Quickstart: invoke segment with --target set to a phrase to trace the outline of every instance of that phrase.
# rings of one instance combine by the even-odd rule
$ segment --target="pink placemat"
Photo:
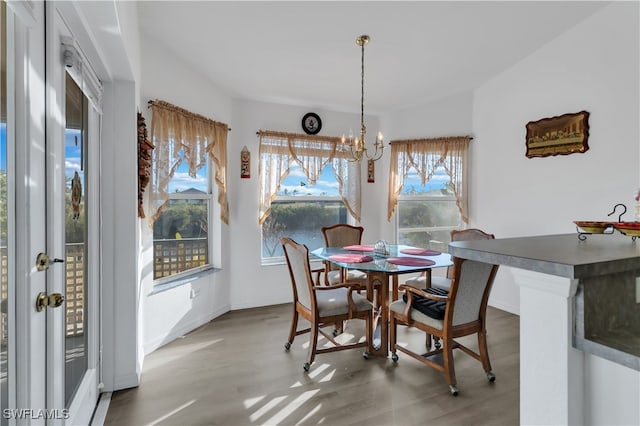
[[[338,255],[333,255],[329,257],[329,259],[337,262],[350,263],[360,263],[369,262],[374,259],[370,256],[358,254],[336,254]]]
[[[374,250],[374,246],[372,245],[352,245],[344,247],[342,247],[346,250],[357,251],[372,251]]]
[[[412,257],[394,257],[390,258],[387,258],[386,261],[393,264],[405,266],[430,266],[435,264],[435,262],[431,260]]]
[[[400,250],[400,253],[413,255],[426,256],[434,256],[439,255],[442,253],[441,252],[433,250],[421,248],[408,248],[410,249],[406,249]]]

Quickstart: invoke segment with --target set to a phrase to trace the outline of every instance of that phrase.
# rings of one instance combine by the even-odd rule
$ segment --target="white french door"
[[[66,18],[55,2],[2,2],[3,78],[6,85],[2,106],[5,141],[0,147],[0,242],[6,241],[6,269],[0,268],[0,284],[6,280],[6,293],[0,292],[3,324],[8,331],[3,334],[0,376],[1,424],[88,424],[99,396],[99,197],[98,173],[99,167],[100,87]],[[6,175],[7,186],[3,193],[2,174]]]
[[[100,108],[100,85],[71,29],[67,24],[67,18],[53,1],[46,4],[47,33],[46,38],[47,141],[46,148],[46,227],[48,255],[63,261],[56,264],[52,261],[48,270],[47,285],[47,405],[54,408],[62,406],[70,424],[88,424],[98,399],[99,369],[99,237],[99,202],[98,191]],[[64,297],[63,309],[55,309],[60,302],[58,294]]]

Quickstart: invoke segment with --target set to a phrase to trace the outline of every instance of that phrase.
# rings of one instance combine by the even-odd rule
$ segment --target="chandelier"
[[[364,158],[375,161],[382,157],[384,147],[383,142],[383,137],[381,132],[379,132],[373,145],[374,149],[373,154],[370,154],[366,146],[366,127],[364,121],[364,47],[370,40],[369,35],[362,35],[356,38],[356,44],[361,47],[361,125],[359,137],[355,137],[350,131],[348,138],[342,135],[342,150],[347,152],[351,157],[348,161],[360,161]]]

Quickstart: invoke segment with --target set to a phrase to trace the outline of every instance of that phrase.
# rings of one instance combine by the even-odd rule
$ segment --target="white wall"
[[[463,92],[426,104],[394,110],[381,117],[381,128],[385,135],[386,141],[447,136],[460,136],[472,134],[472,92]],[[365,221],[380,237],[390,241],[396,241],[396,215],[387,220],[388,202],[388,186],[390,162],[389,157],[389,148],[383,159],[376,162],[376,184],[363,183],[363,211],[367,211]],[[445,271],[443,267],[442,270],[434,270],[433,275],[444,275]],[[399,277],[401,283],[412,275],[406,274]],[[474,150],[474,144],[472,140],[470,150]]]
[[[574,220],[613,220],[606,216],[618,202],[632,208],[639,181],[639,118],[638,15],[637,3],[625,2],[611,5],[482,86],[475,93],[473,108],[474,149],[471,164],[471,224],[491,230],[499,237],[575,232]],[[525,157],[525,127],[527,122],[582,110],[589,111],[589,149],[586,153],[531,159]],[[517,313],[518,295],[508,268],[501,268],[492,295],[492,303]],[[622,220],[634,220],[630,212]]]
[[[440,100],[419,106],[395,110],[385,115],[382,120],[384,131],[388,136],[388,140],[398,140],[447,136],[460,136],[472,134],[472,93],[467,92],[456,94]],[[380,186],[370,195],[376,205],[384,205],[384,210],[380,218],[380,227],[386,229],[385,233],[390,236],[390,240],[395,240],[395,215],[387,222],[388,179],[389,173],[389,160],[387,157],[381,165]],[[470,150],[474,150],[474,144],[472,140]]]
[[[471,224],[487,228],[500,237],[575,232],[574,220],[618,220],[607,215],[618,202],[632,208],[639,182],[640,135],[638,123],[640,112],[638,2],[615,2],[516,65],[489,81],[475,92],[473,110],[474,152],[471,171]],[[640,414],[637,403],[640,398],[640,376],[638,372],[585,353],[584,388],[570,391],[585,394],[585,424],[638,424]],[[525,126],[526,122],[582,110],[590,112],[589,150],[583,154],[529,159],[525,157]],[[501,267],[492,295],[492,303],[511,311],[518,311],[519,297],[509,268]],[[634,220],[632,209],[622,220]],[[551,384],[539,383],[546,388]]]
[[[383,130],[386,140],[411,138],[470,134],[474,136],[470,150],[471,185],[470,226],[483,228],[501,237],[554,233],[576,232],[571,221],[581,219],[604,219],[612,206],[619,202],[630,204],[640,181],[638,170],[638,37],[637,23],[632,21],[634,14],[619,10],[630,7],[628,3],[610,6],[471,93],[462,93],[429,104],[393,111],[381,117],[365,117],[370,134]],[[228,178],[230,224],[222,229],[222,273],[166,292],[152,295],[150,234],[144,235],[141,262],[144,309],[144,340],[146,353],[229,309],[238,309],[289,302],[291,298],[289,278],[284,265],[260,266],[260,228],[257,222],[258,194],[258,129],[300,132],[300,119],[308,111],[318,112],[324,121],[321,134],[338,135],[358,125],[359,115],[317,109],[232,99],[207,79],[171,60],[170,55],[142,35],[142,99],[163,99],[193,111],[230,124]],[[524,155],[525,124],[529,121],[583,109],[590,112],[590,150],[584,154],[528,159]],[[376,163],[376,183],[367,183],[364,172],[362,185],[364,240],[395,239],[394,218],[387,222],[388,149],[384,158]],[[501,268],[490,303],[512,312],[518,312],[519,298],[507,268]],[[246,145],[251,153],[251,179],[239,179],[239,152]],[[190,286],[200,289],[200,298],[189,299]],[[190,84],[174,84],[177,78]]]
[[[228,311],[230,306],[230,282],[231,270],[229,245],[230,227],[224,224],[218,229],[210,226],[210,236],[214,240],[215,254],[220,257],[214,260],[214,264],[222,270],[191,281],[183,285],[158,293],[153,293],[153,258],[152,233],[145,219],[139,219],[141,236],[140,259],[139,269],[141,280],[140,296],[141,304],[139,313],[143,326],[142,340],[145,354],[187,332]],[[141,60],[142,68],[141,97],[142,101],[141,112],[145,117],[148,130],[150,133],[151,121],[151,114],[146,104],[148,100],[160,99],[215,120],[231,124],[232,101],[230,97],[219,87],[195,70],[184,67],[180,61],[176,61],[163,46],[159,46],[147,38],[145,34],[141,34]],[[233,130],[229,135],[228,144],[232,146],[235,134]],[[197,295],[193,299],[191,295],[192,288]],[[229,198],[233,199],[235,193],[229,192]],[[229,161],[233,164],[233,156]]]
[[[233,102],[232,142],[228,145],[229,157],[228,178],[230,198],[230,228],[234,234],[230,244],[231,272],[231,309],[237,309],[283,303],[287,303],[292,300],[290,279],[285,265],[261,266],[261,230],[258,224],[258,176],[259,140],[255,132],[261,130],[267,130],[302,133],[301,120],[304,114],[311,111],[319,114],[323,123],[320,135],[339,136],[351,129],[359,129],[360,115],[330,111],[312,107],[291,106],[242,100],[237,100]],[[251,153],[251,179],[240,179],[240,152],[245,145]],[[365,116],[365,121],[371,132],[378,127],[378,120],[374,117]],[[367,180],[363,172],[363,183]],[[367,215],[363,205],[363,214]],[[376,231],[370,231],[374,236]]]

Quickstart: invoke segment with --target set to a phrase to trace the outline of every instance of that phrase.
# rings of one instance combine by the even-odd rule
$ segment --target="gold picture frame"
[[[562,115],[529,122],[526,126],[526,157],[530,158],[560,155],[566,155],[574,153],[584,153],[589,149],[588,142],[589,131],[588,118],[590,113],[586,111],[582,111],[577,113],[570,113]]]

